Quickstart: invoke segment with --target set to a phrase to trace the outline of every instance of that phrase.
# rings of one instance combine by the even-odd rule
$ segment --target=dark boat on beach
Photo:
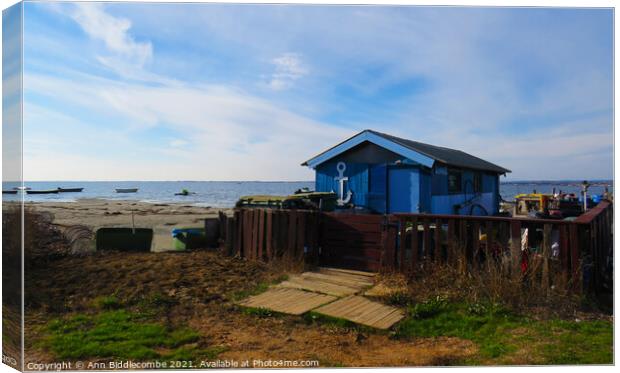
[[[59,191],[58,189],[55,189],[51,190],[26,190],[26,193],[29,194],[55,194],[59,193]]]
[[[136,193],[138,190],[138,188],[119,188],[115,189],[116,193]]]
[[[82,192],[84,188],[60,188],[59,186],[58,191],[58,192],[62,193],[75,192]]]
[[[4,190],[3,189],[2,194],[17,194],[17,190]]]

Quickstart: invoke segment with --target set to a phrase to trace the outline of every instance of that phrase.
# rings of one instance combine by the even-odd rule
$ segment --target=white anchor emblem
[[[346,164],[342,161],[337,163],[336,168],[339,174],[339,176],[335,178],[339,183],[339,198],[337,202],[340,207],[346,204],[351,200],[352,194],[351,190],[347,190],[346,198],[344,194],[345,186],[345,182],[348,181],[348,177],[343,176],[346,169]]]

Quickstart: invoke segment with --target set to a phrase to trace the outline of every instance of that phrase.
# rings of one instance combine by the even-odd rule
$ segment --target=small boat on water
[[[3,189],[2,194],[17,194],[17,190],[4,190]]]
[[[82,192],[84,188],[62,188],[58,187],[58,192],[62,193],[73,192]]]
[[[31,188],[29,187],[15,187],[11,189],[18,191],[16,190],[31,190]]]
[[[52,190],[26,190],[26,193],[29,194],[56,194],[59,192],[58,189],[54,189]]]
[[[136,193],[138,190],[138,188],[117,188],[115,189],[116,193]]]

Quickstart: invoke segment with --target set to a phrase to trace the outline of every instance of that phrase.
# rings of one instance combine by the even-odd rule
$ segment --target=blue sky
[[[299,163],[361,130],[370,128],[419,141],[460,149],[512,170],[511,179],[611,178],[613,158],[612,11],[605,9],[483,8],[346,6],[243,5],[135,3],[25,3],[24,7],[24,178],[32,180],[312,180],[314,174]]]

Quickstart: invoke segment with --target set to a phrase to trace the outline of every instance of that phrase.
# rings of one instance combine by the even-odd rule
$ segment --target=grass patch
[[[282,314],[275,311],[266,308],[260,307],[244,307],[242,308],[242,312],[243,314],[256,316],[262,318],[274,317],[275,316],[279,316]]]
[[[535,325],[538,334],[555,340],[558,343],[552,343],[541,346],[541,356],[546,363],[551,364],[611,364],[613,361],[613,324],[607,321],[584,321],[578,322],[572,321],[557,320],[546,323]]]
[[[42,341],[43,347],[48,348],[58,359],[105,358],[132,359],[138,360],[167,358],[171,356],[183,356],[191,360],[211,356],[218,351],[210,349],[204,350],[188,344],[197,342],[200,338],[199,334],[188,328],[169,330],[161,324],[143,322],[137,317],[124,310],[104,311],[94,315],[76,315],[71,317],[52,320],[47,326],[46,331],[48,335]],[[161,349],[167,349],[172,351],[164,353],[157,352]]]
[[[479,346],[479,355],[466,364],[474,364],[510,361],[509,357],[521,351],[528,351],[535,361],[527,361],[532,364],[612,364],[613,344],[613,326],[611,322],[601,321],[584,321],[580,322],[556,320],[546,321],[536,321],[513,313],[493,303],[451,303],[438,299],[410,307],[407,317],[399,323],[394,332],[394,338],[427,337],[449,336],[471,340]]]
[[[101,296],[94,299],[92,303],[95,308],[101,310],[108,310],[117,309],[121,308],[122,304],[120,300],[115,296]]]

